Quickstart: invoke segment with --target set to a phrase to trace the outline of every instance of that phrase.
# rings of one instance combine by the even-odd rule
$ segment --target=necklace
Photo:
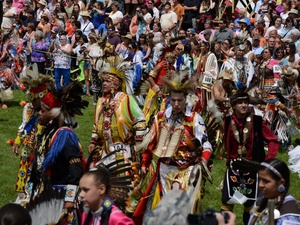
[[[234,136],[235,140],[239,143],[238,150],[239,157],[244,157],[246,156],[246,152],[247,150],[245,146],[246,142],[250,135],[250,131],[252,124],[253,115],[249,115],[251,116],[247,116],[245,122],[244,127],[242,131],[242,133],[240,133],[239,128],[238,130],[237,125],[233,118],[231,120],[232,129]]]

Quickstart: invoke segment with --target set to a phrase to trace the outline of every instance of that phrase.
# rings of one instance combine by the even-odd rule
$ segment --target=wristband
[[[64,197],[65,202],[74,202],[76,198],[78,190],[78,186],[74,185],[67,185],[66,188],[65,199]]]
[[[153,91],[157,93],[161,90],[160,89],[158,85],[154,85],[152,88]]]

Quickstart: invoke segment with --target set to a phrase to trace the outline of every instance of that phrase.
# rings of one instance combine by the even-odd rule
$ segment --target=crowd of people
[[[190,223],[203,224],[207,217],[213,216],[219,224],[235,224],[235,216],[230,212],[226,214],[207,211],[198,216],[204,209],[205,183],[211,179],[212,156],[226,156],[226,168],[222,189],[221,211],[233,211],[234,201],[237,192],[245,196],[243,219],[243,224],[300,224],[300,211],[297,201],[289,194],[290,174],[286,163],[276,158],[279,147],[292,153],[293,170],[299,172],[300,156],[298,148],[293,149],[292,136],[299,132],[300,124],[299,98],[300,38],[299,24],[300,0],[269,1],[265,0],[254,1],[248,4],[242,0],[235,3],[211,0],[114,0],[73,0],[36,1],[20,0],[5,0],[1,16],[0,71],[1,108],[6,109],[15,89],[20,89],[27,93],[30,101],[25,105],[21,125],[12,147],[13,155],[21,155],[15,191],[19,194],[16,202],[27,209],[34,224],[162,224],[172,219],[173,224],[180,224],[177,214]],[[92,97],[95,110],[94,123],[88,148],[89,156],[85,158],[75,130],[78,126],[75,116],[82,116],[89,102],[82,99],[83,94]],[[173,206],[178,199],[184,210]],[[184,192],[173,192],[178,189]]]

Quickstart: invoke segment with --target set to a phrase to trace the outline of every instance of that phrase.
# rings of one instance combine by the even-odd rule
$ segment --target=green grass
[[[16,193],[14,191],[14,187],[16,178],[16,174],[18,169],[19,157],[15,157],[12,153],[11,146],[7,145],[6,140],[13,139],[16,137],[17,130],[21,122],[22,112],[23,108],[19,104],[20,100],[27,100],[27,96],[20,91],[14,91],[15,96],[14,100],[8,103],[9,109],[0,109],[0,175],[0,207],[7,203],[15,201],[16,197]],[[219,185],[223,178],[225,169],[225,160],[215,160],[214,161],[214,166],[212,170],[213,184],[206,182],[206,193],[204,199],[204,208],[209,208],[220,209],[221,203],[221,191],[216,188]],[[89,144],[93,121],[94,107],[92,104],[92,98],[84,96],[84,98],[90,102],[89,107],[83,111],[84,116],[77,117],[79,127],[76,132],[80,140],[86,157],[87,157],[87,149]],[[291,187],[290,191],[299,201],[300,197],[299,185],[300,187],[300,180],[297,174],[291,173]],[[237,214],[237,224],[241,224],[242,210],[242,206],[235,206],[234,212]],[[278,157],[286,162],[288,161],[287,151],[282,150],[278,153]]]

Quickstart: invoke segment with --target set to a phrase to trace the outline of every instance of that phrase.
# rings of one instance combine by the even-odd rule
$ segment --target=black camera
[[[218,225],[218,222],[216,218],[216,213],[220,213],[224,218],[225,224],[228,223],[229,219],[229,214],[224,211],[218,211],[211,209],[207,209],[207,210],[203,212],[199,215],[195,215],[191,214],[188,215],[188,221],[189,225]]]
[[[143,19],[143,14],[141,13],[140,12],[137,18],[138,21],[142,21]]]

